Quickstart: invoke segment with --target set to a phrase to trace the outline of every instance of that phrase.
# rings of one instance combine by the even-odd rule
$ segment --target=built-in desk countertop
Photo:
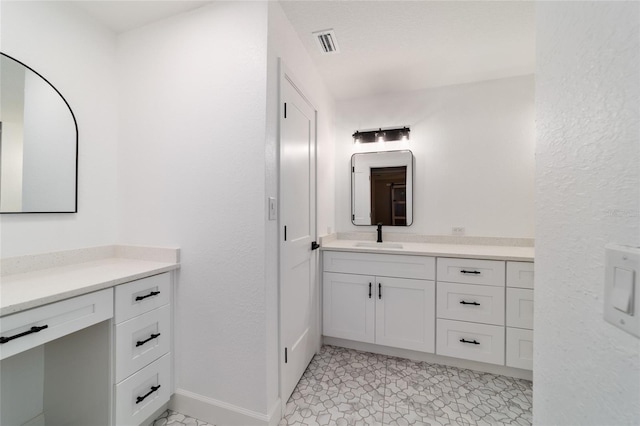
[[[155,248],[124,246],[105,246],[39,255],[2,259],[3,275],[0,279],[0,317],[58,301],[74,297],[165,272],[179,269],[179,249],[169,248]]]

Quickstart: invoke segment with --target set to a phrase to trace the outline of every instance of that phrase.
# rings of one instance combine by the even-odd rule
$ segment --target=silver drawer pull
[[[30,328],[30,330],[24,332],[13,336],[7,337],[0,337],[0,344],[3,344],[15,339],[31,334],[39,332],[44,329],[48,328],[48,324],[43,326],[34,326]]]
[[[148,397],[150,395],[158,390],[161,386],[162,385],[156,385],[158,386],[153,386],[151,387],[149,392],[142,396],[138,396],[136,399],[136,404],[138,404]]]

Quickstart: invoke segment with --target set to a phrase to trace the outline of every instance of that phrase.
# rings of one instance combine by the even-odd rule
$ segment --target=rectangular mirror
[[[354,154],[351,159],[352,179],[352,224],[357,225],[374,225],[381,223],[386,226],[408,226],[412,224],[413,166],[413,153],[407,149],[402,151],[394,151],[363,153]]]

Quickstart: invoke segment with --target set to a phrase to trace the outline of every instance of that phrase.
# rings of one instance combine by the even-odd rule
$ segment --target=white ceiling
[[[535,6],[533,1],[361,1],[353,0],[331,1],[304,1],[280,0],[282,7],[336,99],[346,99],[372,95],[501,78],[533,73],[535,64]],[[116,32],[122,32],[203,6],[211,1],[188,1],[180,0],[148,1],[140,0],[126,1],[109,0],[105,1],[76,1],[72,2]],[[341,53],[330,55],[322,55],[311,32],[334,28]]]
[[[157,1],[135,0],[127,1],[113,0],[91,1],[76,1],[70,2],[81,8],[88,14],[101,22],[116,33],[123,32],[146,25],[150,23],[164,19],[174,15],[198,8],[211,2],[209,1],[163,0]]]
[[[280,1],[282,7],[336,99],[345,99],[371,95],[500,78],[533,73],[535,64],[535,7],[533,2],[477,1]],[[334,28],[341,53],[329,55],[322,55],[311,32]]]

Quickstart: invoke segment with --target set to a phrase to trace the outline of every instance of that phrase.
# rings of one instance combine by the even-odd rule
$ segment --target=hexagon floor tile
[[[514,425],[528,426],[532,424],[532,382],[525,380],[453,367],[380,355],[326,345],[315,355],[287,403],[280,426],[332,425],[424,425],[428,426],[447,425],[455,426]],[[206,423],[172,411],[168,411],[154,421],[153,426],[212,426]]]

